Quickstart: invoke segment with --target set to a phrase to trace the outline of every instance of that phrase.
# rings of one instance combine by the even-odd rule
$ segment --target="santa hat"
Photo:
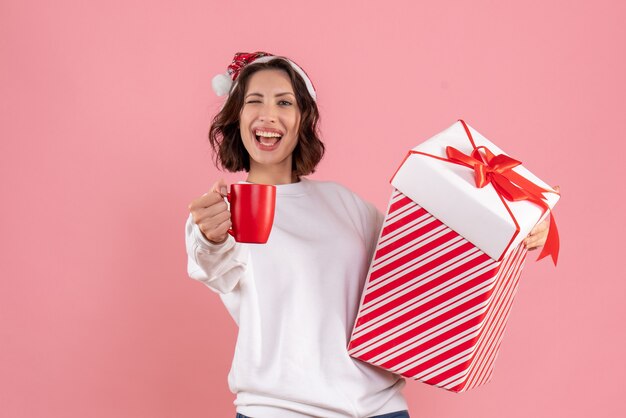
[[[297,73],[301,76],[305,83],[308,91],[312,98],[316,101],[316,93],[311,81],[303,69],[289,59],[281,56],[276,56],[266,52],[259,51],[252,53],[236,53],[230,65],[228,66],[227,73],[216,75],[212,80],[212,87],[215,93],[219,96],[228,95],[232,89],[242,69],[247,65],[253,63],[264,63],[276,58],[279,58],[288,62]]]

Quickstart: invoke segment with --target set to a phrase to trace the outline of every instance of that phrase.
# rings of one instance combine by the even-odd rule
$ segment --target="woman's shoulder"
[[[383,215],[374,204],[364,199],[344,185],[338,182],[332,181],[322,181],[308,180],[320,199],[324,200],[337,211],[343,213],[361,232],[364,238],[368,242],[375,240],[375,236],[378,232],[382,223]]]
[[[340,183],[335,181],[321,180],[316,180],[308,179],[304,178],[303,180],[309,183],[312,188],[320,192],[327,193],[333,193],[341,195],[358,197],[358,195],[350,190],[349,188],[344,185]]]
[[[314,190],[328,198],[334,198],[342,200],[345,203],[349,203],[354,204],[357,209],[361,211],[370,211],[374,206],[369,202],[364,199],[358,194],[350,189],[342,183],[336,181],[316,180],[306,179],[306,180]]]

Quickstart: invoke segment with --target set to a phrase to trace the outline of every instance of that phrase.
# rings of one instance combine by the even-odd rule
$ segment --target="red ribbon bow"
[[[550,224],[547,239],[537,261],[549,255],[551,256],[555,265],[557,264],[559,248],[559,239],[558,232],[552,212],[544,199],[543,192],[556,193],[554,191],[542,188],[514,171],[512,169],[522,163],[504,154],[495,155],[485,146],[476,147],[470,132],[464,121],[460,120],[464,127],[474,149],[469,156],[453,147],[447,146],[446,153],[450,161],[473,169],[475,174],[475,183],[478,188],[482,188],[491,183],[498,194],[509,201],[516,201],[527,200],[540,206],[544,211],[550,211]]]

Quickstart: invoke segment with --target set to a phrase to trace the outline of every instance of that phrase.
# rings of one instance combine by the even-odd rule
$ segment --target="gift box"
[[[527,253],[522,241],[534,226],[546,216],[551,216],[550,235],[539,258],[551,255],[556,264],[558,252],[558,235],[551,210],[559,197],[554,190],[464,122],[460,121],[411,150],[392,178],[393,191],[364,288],[358,313],[348,347],[350,356],[396,373],[455,392],[462,392],[489,381]]]

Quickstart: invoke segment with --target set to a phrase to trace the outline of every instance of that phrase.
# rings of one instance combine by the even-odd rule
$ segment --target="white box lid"
[[[462,122],[458,122],[412,149],[422,154],[410,153],[392,179],[391,184],[400,191],[495,260],[500,260],[517,246],[529,233],[535,225],[547,215],[539,205],[528,201],[512,201],[504,200],[510,209],[510,213],[491,183],[481,189],[476,186],[473,169],[468,167],[447,161],[446,148],[451,146],[468,155],[474,150]],[[475,130],[466,124],[477,147],[486,146],[494,155],[507,154]],[[519,164],[513,170],[542,188],[553,191],[551,187]],[[555,193],[544,193],[544,200],[551,209],[560,197]],[[512,218],[511,213],[519,226],[519,230]]]

